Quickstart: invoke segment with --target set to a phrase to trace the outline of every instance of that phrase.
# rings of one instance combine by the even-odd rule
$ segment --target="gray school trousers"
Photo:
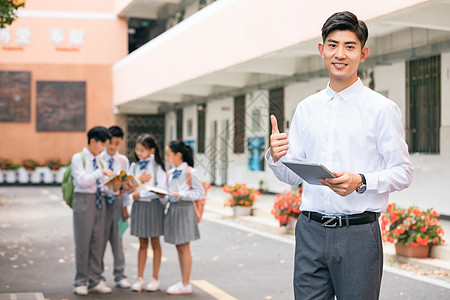
[[[114,203],[110,205],[106,203],[106,217],[105,236],[103,248],[105,252],[107,244],[109,240],[113,254],[114,266],[113,272],[115,283],[127,277],[124,275],[125,265],[125,260],[123,248],[122,239],[119,235],[118,221],[121,219],[122,215],[123,200],[123,196],[116,196]],[[103,264],[102,265],[102,269],[104,269]]]
[[[103,245],[105,237],[105,214],[106,212],[104,198],[102,201],[102,207],[98,210],[95,204],[96,194],[89,194],[75,193],[73,201],[73,221],[75,248],[76,272],[74,286],[80,286],[85,285],[90,288],[98,284],[102,278],[104,249]]]
[[[296,238],[293,287],[296,300],[331,300],[335,296],[340,300],[362,299],[369,300],[379,298],[380,288],[383,269],[383,253],[380,229],[378,222],[340,227],[328,228],[300,213],[295,232]]]

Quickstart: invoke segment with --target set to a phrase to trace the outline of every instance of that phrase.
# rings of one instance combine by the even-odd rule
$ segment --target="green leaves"
[[[26,6],[25,5],[25,0],[0,0],[0,28],[4,28],[8,25],[11,25],[17,16],[15,12],[18,8]]]

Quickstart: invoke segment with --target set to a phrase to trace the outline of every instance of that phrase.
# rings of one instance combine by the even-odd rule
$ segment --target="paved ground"
[[[279,227],[269,212],[275,195],[264,195],[256,205],[255,216],[233,219],[229,208],[224,208],[222,202],[226,195],[221,192],[219,188],[213,188],[209,194],[207,212],[200,228],[202,239],[191,244],[194,259],[192,275],[194,287],[194,295],[175,298],[183,299],[292,299],[292,263],[294,240],[292,234],[286,233]],[[38,187],[22,188],[9,187],[0,189],[0,300],[11,299],[11,293],[18,299],[84,299],[71,293],[74,273],[74,265],[71,210],[63,204],[58,187],[44,188]],[[450,279],[443,260],[430,260],[438,263],[435,267],[418,261],[410,260],[399,262],[395,256],[387,253],[381,293],[381,299],[450,299]],[[88,295],[88,299],[172,299],[163,292],[169,285],[179,281],[180,276],[176,252],[173,246],[163,243],[163,251],[164,259],[160,274],[163,291],[155,293],[133,293],[128,290],[115,289],[111,295]],[[127,273],[132,282],[136,276],[137,239],[129,235],[128,230],[124,236],[125,251],[127,262]],[[111,267],[112,259],[108,248],[105,264],[108,268],[105,273],[108,284],[112,283]],[[147,264],[146,277],[150,274],[151,264]],[[149,250],[149,261],[152,254]]]

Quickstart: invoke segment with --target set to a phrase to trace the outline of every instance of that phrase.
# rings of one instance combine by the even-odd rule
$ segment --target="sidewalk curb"
[[[431,249],[430,257],[423,259],[412,258],[396,255],[394,244],[388,243],[383,243],[384,259],[387,262],[395,262],[401,264],[407,264],[409,263],[436,270],[438,269],[448,271],[450,274],[450,247],[446,245],[434,246]],[[294,234],[290,234],[283,232],[283,229],[279,227],[279,223],[274,219],[269,218],[270,214],[260,209],[254,207],[253,212],[254,216],[234,217],[231,211],[224,208],[220,208],[208,205],[208,201],[205,207],[205,211],[217,216],[218,218],[225,219],[230,222],[245,226],[254,227],[261,229],[261,227],[266,228],[280,235],[289,236],[293,239]]]

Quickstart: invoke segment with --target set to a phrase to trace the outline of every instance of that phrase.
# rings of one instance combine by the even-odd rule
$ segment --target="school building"
[[[441,214],[450,216],[450,192],[445,188],[450,180],[450,17],[450,0],[360,1],[239,0],[151,0],[81,1],[29,1],[19,14],[20,18],[10,27],[11,41],[7,43],[0,37],[0,72],[29,72],[28,107],[28,120],[3,120],[9,114],[0,111],[0,129],[5,136],[0,146],[0,155],[16,158],[35,155],[40,159],[50,152],[67,159],[85,144],[85,130],[97,124],[106,125],[119,124],[127,130],[126,152],[131,159],[135,137],[141,132],[152,132],[163,146],[173,139],[183,139],[195,148],[196,166],[204,178],[217,185],[242,182],[276,192],[292,188],[276,180],[264,161],[270,133],[269,114],[276,114],[281,130],[287,132],[296,106],[303,98],[324,88],[328,81],[328,75],[317,49],[322,24],[335,11],[350,10],[368,24],[370,57],[360,66],[360,77],[366,85],[395,101],[402,111],[406,137],[415,169],[413,183],[409,189],[391,195],[391,200],[405,206],[414,204],[422,208],[435,207]],[[17,45],[17,30],[28,27],[31,32],[30,44]],[[83,42],[69,43],[71,30],[82,30]],[[64,30],[64,43],[56,45],[55,40],[60,34],[52,33],[56,27]],[[75,130],[64,121],[76,112],[81,119],[70,118],[72,124],[85,125]],[[84,99],[85,108],[74,107],[76,101],[64,99],[80,99]],[[12,86],[16,81],[10,73],[6,86]],[[73,82],[73,92],[64,84]],[[79,93],[85,89],[84,98]]]

